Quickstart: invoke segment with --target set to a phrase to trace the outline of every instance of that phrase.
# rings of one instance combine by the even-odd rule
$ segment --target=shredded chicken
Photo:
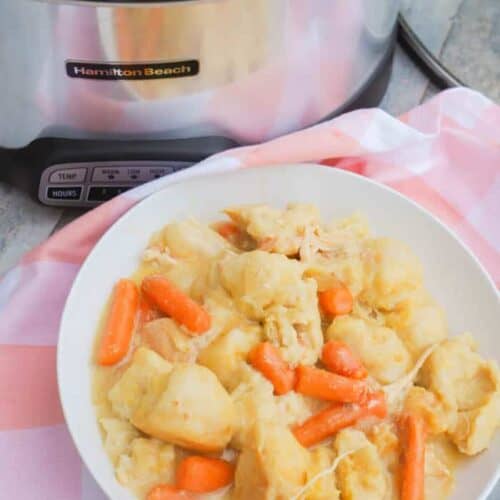
[[[388,385],[382,386],[382,389],[386,394],[389,411],[395,411],[402,403],[423,365],[440,343],[436,343],[429,347],[424,352],[419,358],[412,369],[406,374],[398,380]]]
[[[329,474],[332,474],[338,466],[341,461],[348,456],[355,453],[365,447],[363,446],[358,447],[343,453],[336,458],[330,466],[317,474],[306,483],[297,494],[293,496],[290,500],[299,500],[302,495],[309,489],[319,480]]]
[[[156,246],[151,246],[153,247],[146,248],[142,254],[142,258],[144,262],[155,262],[161,265],[174,265],[178,262],[170,254],[168,248],[162,249]]]

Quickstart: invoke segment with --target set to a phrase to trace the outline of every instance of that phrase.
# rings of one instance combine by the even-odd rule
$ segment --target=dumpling
[[[309,464],[309,452],[299,444],[289,429],[283,425],[267,422],[257,422],[252,430],[250,443],[243,450],[239,456],[235,473],[235,480],[233,500],[289,500],[306,483]]]
[[[425,455],[425,500],[440,500],[447,498],[453,485],[452,467],[456,460],[456,452],[453,446],[443,434],[436,436],[428,436]],[[386,471],[386,483],[388,488],[384,498],[396,500],[400,498],[400,477],[402,444],[399,439],[399,434],[394,423],[383,422],[372,427],[368,433],[369,440],[376,446],[380,458]]]
[[[392,329],[368,322],[362,319],[350,316],[338,316],[332,323],[326,333],[326,340],[339,340],[345,342],[359,356],[370,375],[374,377],[378,382],[386,384],[395,381],[406,373],[410,368],[411,358],[403,343],[398,336]]]
[[[400,446],[398,432],[394,423],[392,422],[384,421],[372,426],[369,430],[367,436],[372,443],[376,446],[379,456],[387,465],[391,469],[398,465],[400,450]]]
[[[171,255],[175,258],[185,259],[200,258],[215,258],[223,252],[232,248],[228,242],[215,231],[209,227],[191,219],[180,222],[174,222],[167,225],[161,232],[161,241],[169,250]]]
[[[297,254],[304,238],[306,227],[315,228],[320,224],[320,215],[316,206],[307,204],[291,204],[284,210],[277,209],[264,205],[251,205],[229,208],[224,211],[255,240],[259,248],[266,251],[288,255],[293,255]]]
[[[296,307],[300,302],[302,289],[304,285],[302,278],[302,267],[298,262],[277,254],[271,254],[257,250],[224,259],[221,263],[221,283],[234,299],[238,308],[244,312],[250,319],[259,320],[264,318],[268,309],[275,305],[283,305],[289,307]]]
[[[373,426],[368,430],[367,435],[368,439],[373,443],[377,450],[379,457],[383,464],[386,474],[386,482],[387,490],[384,498],[389,499],[399,500],[399,492],[400,488],[399,479],[401,449],[398,430],[393,422],[384,421]]]
[[[496,429],[500,424],[500,377],[497,366],[492,362],[485,361],[475,350],[474,340],[468,335],[462,335],[446,341],[439,345],[431,355],[424,365],[419,375],[420,383],[435,394],[448,411],[456,412],[456,426],[448,431],[450,436],[462,452],[470,455],[478,453],[486,448],[491,440]]]
[[[338,500],[340,496],[340,492],[336,489],[334,472],[324,476],[312,483],[301,498],[305,500]],[[310,461],[311,463],[307,472],[307,482],[311,481],[317,475],[331,466],[335,458],[335,454],[330,447],[322,446],[314,448],[310,452]]]
[[[300,263],[278,254],[272,254],[257,250],[225,259],[221,264],[221,283],[231,295],[238,309],[251,319],[264,322],[264,334],[270,341],[281,348],[284,359],[293,364],[301,363],[312,364],[317,360],[323,343],[320,318],[317,303],[316,284],[313,279],[302,279],[302,268]]]
[[[387,491],[387,487],[384,468],[383,464],[378,454],[377,448],[368,440],[363,432],[356,430],[346,429],[339,432],[336,437],[334,445],[338,455],[342,454],[359,447],[359,450],[347,456],[339,463],[336,474],[337,480],[337,485],[340,490],[342,499],[347,500],[384,500]]]
[[[471,456],[479,453],[488,447],[498,426],[500,426],[500,393],[497,391],[489,395],[485,403],[475,409],[458,412],[457,424],[451,434],[451,438],[461,452]]]
[[[279,422],[291,426],[302,423],[314,414],[319,412],[329,406],[330,402],[325,401],[302,395],[294,391],[292,391],[280,396],[274,396]]]
[[[389,311],[393,310],[411,294],[421,287],[422,281],[422,270],[420,262],[407,245],[401,242],[387,238],[379,238],[372,241],[370,247],[375,263],[375,271],[372,283],[362,294],[362,300],[376,308]]]
[[[251,444],[253,427],[257,421],[276,423],[283,425],[290,426],[301,423],[314,414],[318,412],[329,404],[322,401],[304,396],[293,391],[281,396],[273,396],[274,389],[270,382],[248,365],[242,364],[240,371],[240,383],[231,394],[235,406],[237,417],[236,431],[231,444],[238,449]]]
[[[169,374],[173,366],[155,352],[145,347],[139,347],[134,353],[131,363],[121,377],[111,389],[108,394],[108,398],[111,403],[114,412],[121,417],[126,419],[130,419],[146,393],[154,381]]]
[[[454,480],[452,471],[456,461],[454,457],[456,453],[451,443],[442,436],[427,441],[425,455],[425,467],[424,494],[425,500],[440,500],[448,498],[454,485]]]
[[[119,482],[125,486],[134,490],[142,496],[146,494],[155,484],[168,483],[172,482],[174,478],[175,462],[175,450],[173,446],[155,439],[141,438],[137,438],[132,441],[129,452],[122,454],[119,458],[116,470],[116,474]]]
[[[305,270],[305,275],[313,278],[317,281],[318,289],[322,291],[336,285],[340,282],[346,286],[355,298],[372,282],[374,256],[368,244],[368,229],[364,220],[359,216],[354,216],[338,221],[329,229],[309,238],[301,249],[301,258],[304,262]]]
[[[450,429],[453,429],[456,424],[456,413],[448,407],[448,408],[439,400],[433,392],[427,390],[422,387],[412,386],[407,393],[403,408],[410,413],[420,415],[423,419],[426,425],[427,432],[430,434],[439,434],[445,432]]]
[[[196,345],[192,337],[183,331],[176,322],[169,318],[162,318],[148,322],[145,324],[140,333],[143,344],[153,350],[167,360],[171,362],[185,362],[192,361],[196,358],[197,352]]]
[[[486,403],[492,393],[496,391],[499,384],[498,371],[493,364],[486,361],[476,352],[474,339],[468,335],[462,335],[450,339],[440,344],[429,357],[420,372],[419,379],[422,385],[436,394],[438,398],[450,407],[461,411],[474,409]]]
[[[201,336],[193,336],[189,334],[175,322],[169,318],[162,318],[148,322],[141,330],[141,340],[143,344],[159,354],[168,361],[175,362],[194,362],[200,353],[214,343],[219,336],[239,326],[248,330],[255,331],[255,325],[250,325],[248,321],[232,307],[231,300],[223,289],[215,289],[207,292],[205,298],[203,306],[211,318],[211,328]]]
[[[401,307],[394,312],[386,315],[386,324],[396,331],[407,347],[415,356],[419,356],[425,349],[434,344],[443,340],[447,337],[447,325],[444,311],[428,297],[422,297],[422,294],[414,294],[417,296],[409,300]]]
[[[199,354],[197,362],[205,366],[214,372],[224,387],[229,390],[233,390],[240,382],[240,376],[241,364],[245,362],[249,352],[258,344],[261,338],[260,327],[247,327],[235,328],[220,336],[211,343],[203,350]]]
[[[161,273],[179,288],[196,300],[201,300],[210,282],[216,274],[216,259],[226,253],[233,253],[234,249],[229,243],[216,232],[209,227],[194,220],[170,223],[159,232],[154,235],[143,255],[143,259],[146,264],[137,276],[139,279],[149,274]]]
[[[200,365],[177,363],[167,376],[155,379],[130,420],[134,425],[142,431],[154,437],[191,449],[202,451],[214,451],[222,449],[227,445],[233,434],[235,426],[235,411],[232,400],[215,375],[208,369]]]
[[[161,274],[196,301],[205,304],[210,293],[217,289],[218,285],[218,259],[194,259],[180,260],[174,265],[167,269],[162,269]]]
[[[190,260],[179,260],[175,265],[171,266],[167,269],[162,269],[162,274],[170,281],[185,293],[195,298],[192,294],[193,289],[199,287],[200,283],[203,284],[206,282],[209,269],[205,260],[192,259]]]
[[[244,315],[235,308],[232,299],[227,292],[221,287],[216,287],[205,291],[203,302],[203,306],[211,317],[211,330],[201,337],[212,337],[212,339],[235,328],[242,326],[248,326],[250,322],[246,319]]]
[[[330,256],[324,253],[318,253],[308,261],[304,263],[305,269],[304,275],[312,278],[317,282],[318,290],[322,291],[337,285],[340,282],[348,288],[353,297],[357,297],[364,288],[369,280],[370,271],[364,256],[361,252],[357,252],[350,255],[344,254],[341,250],[338,255]]]
[[[235,409],[236,417],[235,431],[231,443],[232,446],[240,450],[247,446],[251,445],[253,428],[257,422],[276,422],[277,416],[277,409],[275,397],[273,395],[273,387],[271,383],[248,365],[244,364],[241,367],[241,382],[231,394]]]
[[[119,456],[125,453],[129,450],[132,441],[140,436],[139,433],[128,421],[110,417],[106,417],[99,420],[105,434],[104,445],[106,452],[114,464],[118,460]]]

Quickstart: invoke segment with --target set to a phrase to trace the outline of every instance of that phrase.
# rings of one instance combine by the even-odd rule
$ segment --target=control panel
[[[128,190],[141,184],[161,177],[193,165],[190,161],[129,161],[119,162],[102,162],[68,163],[53,165],[45,169],[41,177],[38,196],[41,202],[47,205],[59,206],[92,207],[104,202]]]

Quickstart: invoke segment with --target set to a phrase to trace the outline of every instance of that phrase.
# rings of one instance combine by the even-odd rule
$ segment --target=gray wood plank
[[[442,62],[463,81],[469,86],[485,94],[497,102],[500,102],[500,0],[466,0],[461,6],[456,15],[451,30],[442,50],[441,57]]]
[[[28,197],[29,196],[15,188],[0,182],[0,275],[16,263],[23,254],[42,242],[49,236],[60,218],[62,210],[44,206]]]
[[[439,54],[446,41],[455,16],[464,0],[420,0],[416,2],[412,0],[402,0],[402,11],[413,29],[432,52]],[[381,104],[381,108],[392,114],[399,115],[418,105],[421,101],[437,92],[436,88],[430,88],[428,92],[429,80],[399,47],[396,51],[392,78],[387,92]]]
[[[426,90],[428,83],[428,79],[419,69],[398,45],[395,52],[391,79],[386,93],[380,105],[382,109],[395,116],[397,116],[420,104]]]
[[[465,0],[402,0],[402,11],[414,31],[425,44],[427,48],[435,54],[439,54],[445,42],[452,27],[456,16]]]

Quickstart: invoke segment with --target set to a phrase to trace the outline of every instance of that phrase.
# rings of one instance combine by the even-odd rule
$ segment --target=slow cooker
[[[230,147],[261,142],[297,130],[352,109],[377,105],[386,89],[394,46],[399,0],[216,0],[138,1],[0,0],[0,178],[31,192],[44,204],[60,206],[93,206],[133,186],[189,166],[207,156]]]

